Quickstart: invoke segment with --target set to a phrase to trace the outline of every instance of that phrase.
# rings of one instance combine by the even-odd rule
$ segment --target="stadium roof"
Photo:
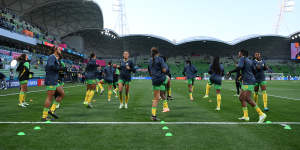
[[[47,31],[51,34],[60,37],[64,36],[82,29],[89,28],[103,28],[103,15],[101,9],[98,4],[92,1],[88,0],[4,0],[0,1],[1,7],[10,9],[18,15],[22,17],[29,22],[39,26],[43,29]]]

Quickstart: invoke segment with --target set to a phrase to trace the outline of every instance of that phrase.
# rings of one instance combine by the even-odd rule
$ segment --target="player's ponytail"
[[[96,56],[95,53],[91,53],[90,56],[89,60],[90,58],[90,60]]]

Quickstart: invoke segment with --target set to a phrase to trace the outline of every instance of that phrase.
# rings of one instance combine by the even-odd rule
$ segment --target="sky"
[[[275,25],[277,21],[280,10],[280,2],[283,0],[124,0],[125,2],[128,30],[129,34],[150,34],[166,38],[169,40],[178,42],[185,39],[202,36],[215,38],[229,42],[245,36],[254,35],[264,35],[275,34]],[[300,0],[294,0],[295,4],[293,12],[284,13],[283,16],[278,34],[287,36],[300,30]],[[102,9],[104,21],[104,28],[116,30],[117,16],[116,12],[113,12],[113,5],[116,0],[94,0]]]

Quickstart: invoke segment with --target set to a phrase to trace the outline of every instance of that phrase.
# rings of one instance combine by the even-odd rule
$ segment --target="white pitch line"
[[[20,93],[12,93],[8,94],[0,95],[0,97],[2,97],[14,95],[18,95]],[[30,91],[26,93],[34,93],[46,91],[48,90],[37,90],[35,91]],[[72,86],[64,87],[64,89],[75,87],[82,86],[84,85],[75,85],[77,86]]]
[[[99,124],[102,125],[106,124],[113,125],[153,125],[162,124],[159,122],[53,122],[49,123],[45,122],[0,122],[0,124],[59,124],[68,125],[72,124],[89,125],[95,125]],[[259,123],[255,122],[165,122],[165,124],[174,125],[259,125]],[[266,125],[270,124],[277,125],[283,124],[296,125],[300,125],[300,122],[271,122],[273,123],[269,123]],[[267,124],[265,123],[264,123],[262,124]]]

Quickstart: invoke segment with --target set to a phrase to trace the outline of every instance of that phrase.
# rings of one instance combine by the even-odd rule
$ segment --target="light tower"
[[[116,19],[117,19],[115,24],[114,27],[115,31],[117,31],[119,35],[124,36],[122,35],[129,34],[129,29],[127,19],[125,5],[125,0],[114,0],[112,6],[112,10],[116,15],[117,16]]]
[[[280,2],[280,12],[279,12],[277,21],[275,27],[275,34],[278,34],[280,26],[280,24],[283,18],[284,13],[288,12],[292,12],[294,8],[295,3],[294,0],[279,0]]]

